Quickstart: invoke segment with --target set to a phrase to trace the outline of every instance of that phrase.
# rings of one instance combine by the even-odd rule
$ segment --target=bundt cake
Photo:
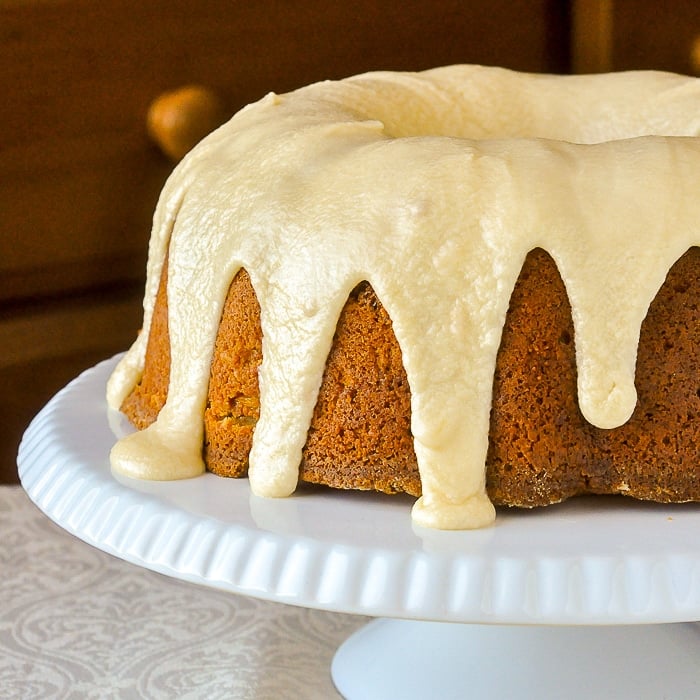
[[[700,279],[700,80],[666,73],[637,72],[589,76],[534,75],[476,66],[454,66],[413,74],[381,72],[324,82],[250,104],[193,150],[170,176],[157,206],[150,246],[142,331],[109,380],[107,401],[142,429],[118,441],[110,453],[113,470],[136,478],[177,479],[210,471],[227,476],[248,476],[255,495],[277,497],[292,494],[299,479],[340,488],[403,492],[418,496],[412,515],[419,526],[453,529],[487,526],[495,517],[494,505],[547,505],[582,493],[619,494],[666,502],[700,500],[700,368],[697,354]]]

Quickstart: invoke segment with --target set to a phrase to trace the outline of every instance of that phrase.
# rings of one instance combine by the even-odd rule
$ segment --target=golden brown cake
[[[250,476],[253,491],[266,496],[288,495],[299,480],[340,488],[423,494],[413,511],[417,524],[445,528],[477,527],[493,520],[493,505],[540,506],[581,494],[621,494],[663,502],[700,500],[698,323],[700,192],[700,81],[670,74],[640,73],[569,77],[522,75],[496,69],[458,66],[417,74],[370,74],[268,98],[246,109],[192,152],[171,177],[157,210],[151,247],[143,332],[110,381],[109,400],[144,431],[119,442],[112,455],[114,469],[144,478],[183,478],[207,469],[223,476]]]

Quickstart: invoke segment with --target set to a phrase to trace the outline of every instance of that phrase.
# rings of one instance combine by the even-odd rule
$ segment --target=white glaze
[[[260,413],[250,456],[250,486],[257,495],[279,497],[295,491],[300,458],[338,316],[353,286],[368,279],[392,319],[411,389],[412,432],[424,491],[412,513],[419,525],[453,529],[484,526],[495,518],[483,484],[493,373],[509,298],[527,252],[537,246],[548,250],[558,265],[573,307],[581,411],[594,424],[608,429],[626,422],[635,405],[634,370],[640,325],[670,266],[692,245],[700,243],[700,139],[647,137],[589,145],[580,144],[655,133],[700,134],[700,81],[668,74],[646,73],[568,77],[523,75],[501,70],[459,66],[416,74],[379,73],[313,85],[285,96],[270,95],[243,110],[203,142],[178,167],[164,189],[155,217],[150,249],[143,332],[115,372],[107,388],[110,406],[118,407],[140,377],[157,284],[169,245],[169,322],[172,361],[168,400],[153,426],[118,442],[111,455],[114,470],[144,478],[182,478],[202,473],[202,420],[214,341],[225,296],[233,276],[242,266],[248,271],[262,309],[263,360],[260,370]]]

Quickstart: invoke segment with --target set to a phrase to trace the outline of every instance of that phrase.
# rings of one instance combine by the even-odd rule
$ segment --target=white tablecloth
[[[330,678],[330,663],[338,645],[366,622],[365,618],[286,606],[204,588],[145,570],[98,551],[58,528],[33,505],[20,487],[0,486],[0,698],[76,699],[89,698],[285,699],[326,700],[339,697]]]

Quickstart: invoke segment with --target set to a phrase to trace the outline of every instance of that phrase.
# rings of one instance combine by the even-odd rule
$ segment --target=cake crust
[[[672,267],[642,326],[636,373],[638,400],[632,419],[617,429],[599,429],[587,422],[578,408],[574,330],[566,291],[554,261],[540,248],[528,254],[511,298],[497,360],[487,463],[487,493],[495,504],[528,507],[552,504],[581,494],[618,494],[666,503],[700,500],[700,436],[696,418],[700,409],[700,364],[696,358],[700,334],[700,249],[693,247]],[[300,480],[340,488],[421,495],[421,484],[410,428],[410,390],[389,316],[367,281],[354,288],[340,315],[299,470]],[[245,476],[259,405],[257,372],[262,358],[260,308],[248,274],[242,269],[230,285],[215,346],[205,416],[204,459],[210,472],[227,477]],[[166,401],[170,361],[167,322],[167,264],[159,288],[143,377],[121,408],[140,430],[151,424]]]

